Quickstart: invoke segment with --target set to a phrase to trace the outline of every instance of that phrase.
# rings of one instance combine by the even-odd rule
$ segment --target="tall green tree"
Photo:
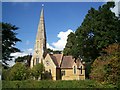
[[[35,78],[37,81],[40,77],[42,80],[42,75],[44,70],[44,66],[43,63],[40,63],[36,65],[32,68],[31,72],[33,77],[35,77]]]
[[[12,56],[11,58],[10,54],[13,53],[21,51],[17,48],[15,46],[17,42],[22,41],[16,37],[17,33],[15,31],[19,28],[14,25],[6,23],[1,23],[2,25],[2,62],[7,65],[7,62],[5,62],[11,60]]]
[[[65,56],[66,55],[72,55],[73,53],[73,49],[72,51],[73,47],[73,46],[75,42],[75,35],[72,31],[68,36],[67,43],[63,52]]]
[[[70,42],[67,42],[66,46],[64,50],[64,52],[67,52],[69,54],[71,54],[72,51],[73,53],[72,55],[76,58],[80,57],[87,62],[93,62],[96,58],[102,54],[103,54],[102,49],[113,43],[119,43],[120,41],[120,21],[111,10],[115,5],[114,6],[114,2],[107,2],[107,3],[99,7],[99,9],[97,10],[93,8],[91,8],[88,12],[88,13],[85,17],[85,18],[80,27],[76,30],[75,35],[74,43],[71,46]],[[71,52],[68,52],[67,48],[68,47],[69,47],[72,46],[73,48]],[[70,38],[72,37],[68,37],[68,40],[72,39]]]

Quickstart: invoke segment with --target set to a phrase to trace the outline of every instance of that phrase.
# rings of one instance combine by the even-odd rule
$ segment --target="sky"
[[[35,38],[36,40],[37,29],[39,21],[41,8],[42,8],[42,4],[44,4],[44,15],[46,32],[47,40],[47,48],[50,48],[54,50],[63,50],[67,41],[67,37],[70,32],[75,32],[76,30],[81,24],[85,17],[85,16],[90,8],[92,7],[96,9],[99,9],[97,8],[105,3],[106,2],[2,2],[2,21],[8,23],[12,23],[10,24],[15,25],[20,28],[16,31],[18,33],[17,36],[19,38],[23,41],[21,42],[19,42],[15,45],[23,52],[19,52],[11,54],[11,55],[16,57],[21,56],[23,56],[32,53],[34,48]],[[116,9],[111,9],[114,11],[116,11]]]

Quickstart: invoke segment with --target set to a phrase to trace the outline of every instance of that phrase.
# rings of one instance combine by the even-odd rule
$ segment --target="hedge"
[[[3,81],[2,83],[2,87],[3,89],[8,88],[114,88],[117,86],[110,84],[101,84],[95,81],[91,80],[83,80],[77,81],[78,80],[69,81],[65,81],[57,80],[59,81],[46,80],[38,81],[32,80],[29,80],[25,81]]]

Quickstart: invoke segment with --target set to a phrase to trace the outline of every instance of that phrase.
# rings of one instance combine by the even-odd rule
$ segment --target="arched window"
[[[64,70],[62,71],[61,72],[62,76],[65,76],[65,70]]]
[[[74,74],[76,74],[76,66],[74,66]]]
[[[82,65],[81,67],[81,75],[82,73]]]
[[[40,63],[39,62],[39,58],[37,56],[36,60],[36,64]]]
[[[51,69],[49,69],[50,74],[51,73]]]

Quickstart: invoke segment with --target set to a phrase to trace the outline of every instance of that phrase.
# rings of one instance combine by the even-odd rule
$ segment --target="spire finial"
[[[42,7],[44,7],[44,4],[42,4]]]

